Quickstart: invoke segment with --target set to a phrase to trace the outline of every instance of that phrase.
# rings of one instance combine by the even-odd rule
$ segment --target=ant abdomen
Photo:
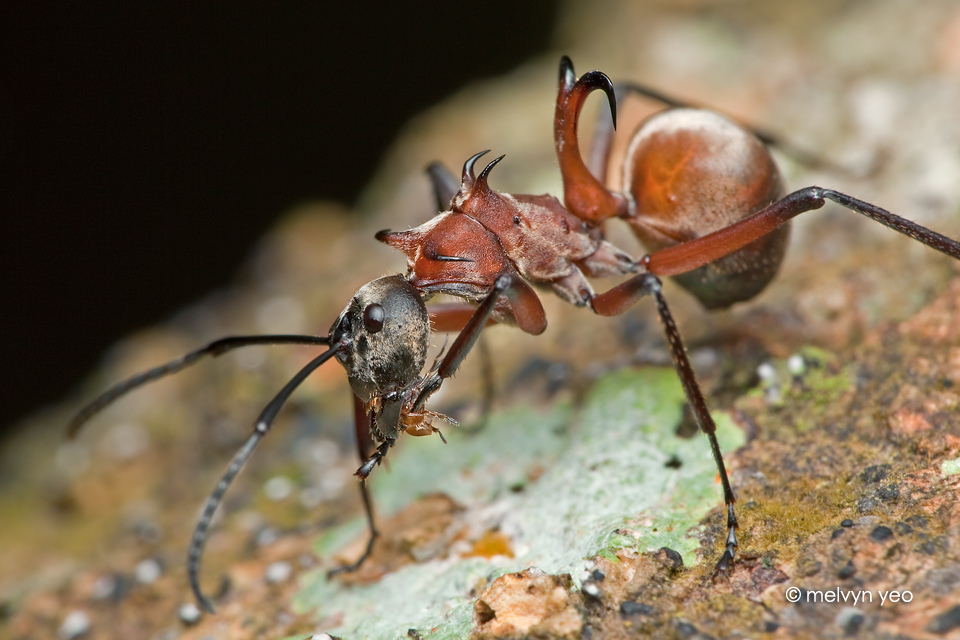
[[[630,195],[628,221],[646,248],[652,253],[721,229],[758,211],[784,196],[783,182],[769,150],[752,132],[717,113],[701,109],[681,108],[659,112],[645,121],[631,139],[623,170],[624,191]],[[757,295],[773,278],[782,260],[789,236],[789,225],[785,224],[773,232],[714,262],[673,278],[709,309],[724,308]]]

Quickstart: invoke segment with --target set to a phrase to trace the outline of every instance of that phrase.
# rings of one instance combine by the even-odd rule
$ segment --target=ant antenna
[[[84,424],[95,415],[121,397],[132,391],[153,381],[180,371],[190,366],[205,356],[215,357],[237,348],[256,345],[289,344],[330,345],[330,341],[328,336],[283,335],[262,335],[260,336],[236,336],[219,339],[203,347],[174,360],[136,375],[113,386],[84,407],[77,413],[68,426],[66,435],[70,439],[74,438]]]
[[[279,411],[292,393],[312,372],[347,345],[341,342],[333,346],[301,369],[280,391],[263,410],[258,419],[253,432],[235,455],[227,470],[208,499],[194,532],[188,553],[188,573],[190,585],[201,608],[212,614],[215,610],[210,600],[203,594],[199,584],[198,576],[201,558],[212,518],[230,484],[241,470],[254,451],[259,442],[268,432]]]

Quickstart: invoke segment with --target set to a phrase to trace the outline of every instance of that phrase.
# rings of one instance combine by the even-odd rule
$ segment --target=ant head
[[[367,284],[358,291],[330,329],[331,342],[347,345],[336,352],[336,357],[345,368],[352,388],[359,398],[367,402],[403,388],[417,380],[425,364],[430,334],[429,315],[418,291],[402,277],[395,275],[381,278]]]

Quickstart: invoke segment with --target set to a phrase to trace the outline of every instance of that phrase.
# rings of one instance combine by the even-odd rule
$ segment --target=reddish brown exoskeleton
[[[625,86],[674,107],[647,120],[633,136],[623,167],[623,194],[606,189],[608,133],[600,136],[592,172],[582,160],[577,139],[577,120],[587,95],[598,88],[606,94],[615,119],[616,93],[608,78],[596,70],[576,79],[570,59],[562,58],[555,121],[555,142],[564,184],[564,203],[549,195],[506,195],[492,190],[486,180],[501,156],[475,175],[476,154],[466,162],[460,183],[436,165],[429,169],[442,213],[411,231],[377,233],[377,238],[406,253],[408,274],[377,279],[360,288],[325,336],[276,335],[227,337],[114,386],[83,408],[69,426],[70,435],[108,404],[140,386],[181,370],[201,359],[255,344],[304,344],[328,347],[290,380],[260,414],[251,433],[207,501],[190,544],[187,563],[191,586],[203,609],[214,610],[199,587],[199,566],[210,522],[226,490],[267,432],[287,399],[311,372],[334,357],[345,369],[354,394],[357,442],[362,463],[357,472],[371,536],[364,554],[352,564],[330,572],[354,571],[369,556],[378,535],[365,480],[404,432],[414,436],[438,433],[431,421],[440,415],[425,408],[427,400],[459,367],[489,321],[512,324],[531,334],[541,334],[547,323],[541,302],[529,283],[548,287],[567,301],[606,316],[623,313],[645,295],[653,295],[683,388],[701,429],[707,434],[720,475],[728,517],[728,537],[716,570],[727,571],[737,547],[734,499],[711,417],[661,289],[660,277],[673,276],[709,309],[722,308],[757,295],[775,275],[786,246],[789,219],[832,200],[960,260],[960,244],[873,205],[832,190],[809,187],[785,196],[778,171],[761,137],[713,112],[688,108],[647,89]],[[651,253],[637,260],[601,238],[603,221],[615,216],[627,221]],[[460,332],[444,358],[424,373],[431,330]],[[476,305],[440,306],[429,312],[423,302],[436,293],[452,294]],[[604,293],[596,293],[587,278],[629,275],[629,279]]]
[[[827,198],[960,260],[960,244],[867,202],[828,189],[810,187],[784,195],[783,181],[767,147],[757,134],[712,111],[687,108],[644,88],[624,86],[674,106],[646,120],[632,136],[622,168],[623,193],[612,192],[605,187],[610,128],[602,136],[593,153],[596,175],[583,162],[577,137],[578,116],[588,95],[597,88],[606,94],[614,121],[616,117],[616,91],[607,76],[595,70],[577,79],[570,59],[562,58],[554,135],[564,187],[564,204],[551,196],[513,195],[494,192],[486,182],[491,170],[504,156],[493,160],[476,176],[473,168],[481,153],[466,161],[457,191],[436,167],[431,172],[439,200],[449,193],[449,210],[408,232],[378,232],[377,238],[407,254],[409,282],[426,296],[441,292],[476,302],[487,297],[498,277],[511,275],[513,296],[498,300],[492,317],[535,335],[546,329],[545,311],[528,283],[549,287],[567,301],[605,316],[620,315],[645,295],[653,294],[678,374],[698,424],[708,436],[721,479],[728,516],[728,537],[716,570],[729,569],[737,547],[734,498],[716,437],[714,424],[661,289],[660,277],[672,276],[708,309],[724,308],[757,295],[776,274],[786,249],[791,217],[823,206]],[[602,223],[614,217],[625,219],[650,253],[635,261],[602,238]],[[627,281],[604,293],[596,294],[586,277],[632,275]],[[454,331],[464,312],[446,308],[433,316],[435,328]]]

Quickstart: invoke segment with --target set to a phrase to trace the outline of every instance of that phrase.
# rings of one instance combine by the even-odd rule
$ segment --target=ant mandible
[[[361,288],[324,336],[277,335],[228,337],[116,385],[82,409],[69,426],[70,437],[95,413],[133,389],[187,367],[202,358],[248,345],[305,344],[329,347],[290,380],[260,414],[255,427],[207,501],[191,541],[188,557],[189,582],[201,607],[214,611],[198,584],[199,566],[210,522],[224,494],[297,386],[314,370],[334,356],[345,367],[354,396],[356,435],[362,463],[357,472],[371,538],[357,562],[332,570],[330,574],[355,570],[368,558],[378,535],[366,479],[404,432],[417,436],[438,433],[431,420],[441,415],[424,408],[427,401],[459,367],[488,323],[514,324],[529,334],[543,333],[547,323],[543,307],[530,284],[547,287],[567,301],[605,316],[620,315],[644,296],[653,295],[680,381],[699,427],[707,435],[719,473],[727,514],[728,537],[715,571],[728,572],[737,550],[735,500],[715,433],[716,428],[661,289],[660,277],[671,276],[709,309],[725,308],[756,296],[776,274],[786,249],[790,218],[833,201],[960,260],[960,243],[876,206],[836,191],[813,186],[785,195],[781,176],[766,146],[770,136],[751,131],[712,111],[691,108],[643,87],[628,84],[615,89],[607,75],[595,70],[577,79],[570,59],[561,59],[554,136],[564,188],[564,203],[549,195],[509,195],[491,190],[486,181],[502,155],[475,175],[478,153],[465,162],[460,183],[436,163],[428,168],[441,213],[417,228],[400,232],[380,231],[375,238],[401,250],[407,256],[408,274],[377,279]],[[612,127],[602,128],[591,155],[592,172],[582,158],[577,137],[578,118],[585,99],[596,89],[605,93],[615,127],[617,93],[637,92],[672,107],[645,120],[632,136],[623,165],[623,193],[610,192],[605,186]],[[637,261],[602,238],[602,223],[615,216],[625,220],[650,252]],[[431,331],[460,331],[446,356],[423,374]],[[628,275],[627,281],[597,295],[586,278]],[[473,305],[440,305],[429,311],[423,302],[439,292],[459,297]]]

